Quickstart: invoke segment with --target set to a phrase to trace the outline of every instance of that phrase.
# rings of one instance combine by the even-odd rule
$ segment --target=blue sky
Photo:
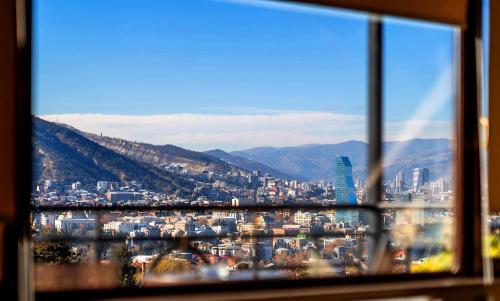
[[[482,0],[483,8],[483,25],[482,23],[483,29],[483,50],[484,66],[489,66],[489,36],[490,32],[489,27],[490,17],[489,13],[490,1],[488,0]],[[483,100],[482,115],[488,116],[489,105],[487,99],[488,99],[489,83],[489,74],[487,68],[483,68]]]
[[[351,139],[366,140],[367,86],[367,34],[368,16],[364,14],[266,2],[245,1],[173,0],[39,0],[34,2],[34,113],[48,119],[68,123],[84,130],[135,140],[161,144],[170,143],[198,150],[220,148],[231,150],[264,145],[280,146],[310,143],[333,143]],[[400,138],[450,136],[451,104],[452,29],[444,26],[424,25],[386,18],[384,63],[386,138],[391,140]],[[428,108],[420,109],[423,103],[436,104],[431,117]],[[404,135],[399,135],[403,124],[413,124]]]

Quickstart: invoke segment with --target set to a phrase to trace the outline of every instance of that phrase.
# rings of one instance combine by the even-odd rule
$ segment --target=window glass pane
[[[456,242],[454,229],[455,181],[455,112],[457,104],[456,96],[454,38],[455,29],[447,26],[406,21],[392,18],[384,18],[384,100],[383,109],[384,185],[383,206],[387,207],[384,217],[384,226],[389,229],[397,263],[391,269],[396,271],[403,270],[409,272],[433,272],[453,270],[454,243]]]
[[[482,3],[483,23],[482,21],[483,62],[484,66],[482,72],[483,78],[482,93],[482,114],[483,116],[481,125],[483,126],[489,115],[489,64],[490,30],[490,0],[483,0]],[[488,220],[488,224],[490,228],[490,231],[485,238],[486,242],[484,245],[488,249],[484,251],[491,257],[496,258],[500,258],[500,213],[490,208],[489,207],[490,213]],[[482,165],[486,171],[482,176],[483,178],[483,182],[488,183],[487,175],[488,176],[488,149],[482,149],[481,154]],[[481,131],[481,137],[482,141],[487,141],[488,139],[487,135],[489,129]],[[483,189],[488,189],[487,184],[483,184]],[[494,200],[487,200],[491,204],[495,204]],[[485,125],[489,127],[489,122]]]
[[[355,207],[363,202],[366,173],[367,59],[367,15],[322,8],[257,1],[146,0],[73,1],[43,0],[34,2],[34,78],[33,203],[32,224],[37,286],[40,290],[107,287],[115,285],[165,285],[220,280],[289,279],[368,274],[365,211]],[[107,282],[79,282],[73,275],[106,275]],[[261,209],[233,209],[242,206],[269,206]],[[63,277],[46,279],[42,276],[53,272]]]

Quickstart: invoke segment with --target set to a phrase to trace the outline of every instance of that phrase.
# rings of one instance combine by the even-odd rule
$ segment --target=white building
[[[57,217],[57,213],[46,212],[42,212],[40,215],[40,224],[41,226],[45,226],[50,225],[48,226],[54,227],[55,225],[55,221]]]
[[[125,233],[131,232],[134,228],[134,224],[128,222],[116,221],[112,221],[103,225],[103,231],[106,232]]]
[[[440,193],[448,192],[449,190],[449,185],[445,178],[440,178],[431,184],[431,186],[433,193],[442,194]]]
[[[233,257],[238,256],[241,252],[241,246],[232,245],[228,244],[219,244],[219,245],[211,247],[210,251],[212,255],[225,256],[229,256]]]
[[[250,206],[255,204],[255,202],[253,199],[249,198],[238,198],[234,197],[231,202],[233,207],[246,206]]]
[[[234,218],[236,221],[238,218],[238,212],[234,211],[213,211],[212,215],[212,219],[217,220],[217,219]]]
[[[88,216],[78,217],[73,217],[70,213],[65,215],[60,215],[56,221],[55,219],[55,226],[57,231],[62,232],[71,232],[78,229],[84,229],[89,230],[94,228],[95,224],[95,218],[89,218]]]
[[[108,188],[108,181],[98,181],[96,187],[97,191],[106,191]]]
[[[294,214],[294,221],[296,224],[303,225],[310,225],[311,222],[314,216],[312,213],[308,212],[305,212],[299,211]]]
[[[82,182],[78,181],[73,183],[72,184],[71,186],[73,191],[81,189],[81,183]]]

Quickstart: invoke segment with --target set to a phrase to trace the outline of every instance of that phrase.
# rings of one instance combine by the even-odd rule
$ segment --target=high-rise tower
[[[428,168],[415,168],[413,171],[412,191],[417,193],[419,189],[426,183],[430,181],[430,173]]]
[[[348,157],[344,156],[340,156],[336,158],[336,171],[335,188],[336,204],[344,205],[346,204],[353,205],[357,205],[356,192],[355,187],[352,175],[352,166],[350,161]],[[336,215],[336,220],[349,223],[351,225],[359,223],[359,212],[355,210],[337,210]]]
[[[397,193],[405,191],[406,187],[404,171],[401,170],[396,174],[394,186],[395,186],[395,192],[397,192]]]

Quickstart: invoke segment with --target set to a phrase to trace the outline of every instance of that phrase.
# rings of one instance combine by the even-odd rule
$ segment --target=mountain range
[[[286,173],[296,178],[304,180],[328,180],[332,181],[335,177],[335,158],[340,155],[349,157],[353,167],[354,176],[363,180],[366,176],[366,163],[368,144],[360,141],[348,141],[336,144],[314,144],[292,147],[275,148],[271,147],[260,147],[231,152],[232,155],[259,162]],[[447,139],[414,139],[406,141],[383,142],[383,153],[387,155],[384,164],[384,175],[386,179],[392,179],[398,171],[404,170],[408,183],[412,168],[430,168],[431,179],[450,176],[453,159],[452,141]]]
[[[54,179],[67,183],[78,181],[89,184],[101,180],[117,181],[124,182],[134,180],[141,181],[146,187],[159,191],[165,191],[188,195],[193,188],[194,182],[168,171],[164,167],[170,165],[178,165],[194,174],[210,171],[225,173],[229,171],[257,171],[280,178],[304,180],[322,180],[333,181],[335,177],[335,158],[339,155],[348,156],[352,162],[354,176],[363,180],[366,176],[366,164],[367,144],[360,141],[351,141],[335,144],[315,144],[292,147],[260,147],[231,152],[227,152],[217,149],[204,152],[196,152],[172,145],[155,145],[86,133],[67,125],[45,121],[37,117],[33,117],[33,174],[35,183],[50,179]],[[409,141],[384,143],[384,153],[393,153],[390,162],[385,162],[385,176],[392,179],[399,170],[405,171],[408,183],[412,168],[427,167],[431,172],[431,179],[448,176],[453,158],[451,141],[446,139],[414,139]]]
[[[105,136],[101,136],[89,133],[80,132],[83,136],[105,148],[109,149],[117,153],[137,161],[155,166],[179,165],[188,170],[196,174],[206,171],[212,171],[220,173],[224,173],[228,171],[240,169],[238,167],[205,153],[192,151],[176,146],[168,144],[164,145],[154,145],[146,143],[133,142],[118,138],[114,138]]]
[[[205,153],[210,155],[223,161],[246,170],[250,171],[254,171],[256,170],[263,174],[269,174],[279,178],[286,179],[294,179],[298,177],[291,175],[281,171],[273,168],[269,166],[247,158],[243,156],[237,156],[219,149],[214,150],[206,151]]]
[[[173,192],[183,195],[190,195],[193,184],[182,178],[149,164],[139,162],[128,157],[121,155],[90,140],[79,133],[59,124],[53,123],[34,117],[33,122],[33,180],[35,184],[47,180],[56,180],[62,183],[69,183],[80,181],[85,185],[94,184],[99,180],[123,182],[135,180],[142,182],[145,186],[158,191]]]
[[[210,153],[216,153],[222,156],[219,152],[215,151],[205,153],[192,151],[172,145],[157,145],[128,141],[123,139],[103,136],[83,132],[68,125],[46,121],[37,117],[33,117],[33,183],[40,183],[46,180],[57,180],[66,184],[78,181],[85,185],[94,185],[96,181],[102,180],[124,182],[135,180],[143,183],[146,187],[157,191],[176,192],[182,195],[188,195],[194,187],[193,182],[177,174],[167,171],[164,167],[171,165],[178,165],[196,175],[206,171],[225,173],[229,171],[241,171],[246,172],[256,170],[262,173],[284,178],[292,177],[259,163],[244,158],[240,158],[227,154],[220,159]]]

